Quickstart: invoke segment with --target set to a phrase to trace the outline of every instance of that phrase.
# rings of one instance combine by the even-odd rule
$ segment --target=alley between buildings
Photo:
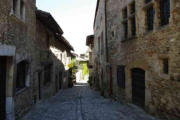
[[[22,120],[156,120],[156,119],[146,114],[144,111],[137,107],[133,105],[129,104],[124,104],[114,101],[111,99],[106,99],[99,95],[101,94],[91,89],[90,88],[87,83],[77,83],[74,87],[69,89],[63,90],[58,93],[54,96],[45,101],[41,101],[33,107],[31,111],[22,118]]]

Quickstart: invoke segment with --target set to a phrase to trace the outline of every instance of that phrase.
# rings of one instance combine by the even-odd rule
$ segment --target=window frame
[[[28,86],[26,84],[27,80],[29,67],[29,64],[27,60],[24,60],[18,63],[17,64],[16,79],[16,92],[20,91]],[[22,74],[23,72],[23,76]]]
[[[154,23],[155,23],[155,9],[153,5],[148,7],[148,8],[146,9],[146,30],[147,32],[153,31],[154,30]],[[151,14],[153,14],[151,15]],[[151,17],[152,17],[152,18]],[[151,18],[151,19],[150,18]]]
[[[126,87],[126,74],[125,65],[118,65],[117,68],[117,84],[119,88],[125,89]],[[123,75],[121,76],[118,75]]]
[[[170,21],[171,12],[170,9],[170,0],[159,0],[159,4],[160,16],[160,26],[168,25]],[[168,11],[168,15],[167,13]],[[166,6],[163,6],[164,5]]]

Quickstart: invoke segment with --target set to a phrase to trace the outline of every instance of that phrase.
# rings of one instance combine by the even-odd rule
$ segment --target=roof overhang
[[[91,43],[92,45],[94,40],[94,35],[89,35],[90,36],[87,36],[86,40],[86,44],[88,47]]]
[[[63,30],[61,28],[50,13],[40,10],[36,10],[36,18],[41,21],[44,25],[54,32],[54,33],[62,35],[63,34]]]

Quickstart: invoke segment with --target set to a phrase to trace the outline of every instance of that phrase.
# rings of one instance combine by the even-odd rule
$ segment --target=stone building
[[[81,54],[76,58],[77,66],[76,81],[79,82],[84,82],[88,81],[89,75],[88,64],[89,60],[88,62],[89,58],[88,53],[85,53]]]
[[[95,77],[94,73],[95,75],[94,71],[95,72],[93,69],[94,65],[94,50],[93,52],[94,48],[94,35],[90,35],[88,36],[87,37],[86,42],[86,46],[88,46],[89,61],[88,63],[89,73],[89,78],[90,84],[95,84],[94,77]]]
[[[0,18],[0,120],[13,120],[19,117],[24,113],[29,110],[36,101],[40,98],[45,98],[49,96],[53,95],[57,92],[61,84],[65,89],[64,84],[67,80],[67,76],[64,75],[68,69],[66,70],[64,66],[63,61],[69,61],[70,61],[70,57],[66,57],[66,54],[70,54],[70,51],[74,49],[72,47],[62,36],[63,32],[57,24],[55,24],[55,20],[49,16],[45,19],[48,21],[40,21],[40,18],[37,17],[36,2],[35,0],[0,0],[0,11],[1,9]],[[51,45],[54,47],[49,47],[49,51],[46,45]],[[65,56],[63,60],[61,60],[61,54]],[[49,38],[49,43],[48,43],[46,38]],[[58,50],[63,52],[59,53],[58,54]],[[49,82],[51,79],[53,83]],[[62,83],[58,82],[61,81]]]
[[[94,64],[95,62],[93,70],[97,71],[95,77],[96,75],[96,82],[95,84],[97,88],[101,90],[101,94],[104,95],[104,92],[107,87],[108,84],[107,83],[108,80],[107,79],[109,75],[107,74],[109,65],[108,64],[107,49],[106,28],[106,20],[105,5],[105,1],[101,0],[98,0],[97,5],[95,16],[94,25]]]
[[[36,33],[37,31],[35,44],[36,46],[36,52],[37,68],[38,68],[35,74],[35,78],[33,79],[37,79],[34,84],[35,85],[34,90],[35,96],[34,94],[35,99],[39,98],[40,99],[46,98],[51,96],[55,94],[59,89],[68,87],[68,77],[66,71],[69,68],[66,68],[66,64],[70,64],[68,63],[71,62],[71,58],[72,57],[68,56],[73,49],[72,47],[63,36],[62,37],[63,32],[59,25],[56,22],[50,13],[45,12],[37,9],[36,14],[37,18],[36,23]]]
[[[36,21],[35,9],[36,10],[35,4],[35,0],[30,0],[26,1],[22,0],[0,0],[0,7],[1,11],[0,16],[0,58],[0,75],[1,82],[0,93],[0,119],[4,120],[6,116],[6,120],[14,119],[15,113],[19,113],[19,115],[29,109],[33,103],[32,92],[31,86],[32,88],[32,83],[31,79],[33,78],[33,73],[35,65],[33,58],[34,49],[32,48],[34,39],[35,41]]]
[[[99,53],[101,52],[98,46],[104,45],[107,52],[107,61],[103,60],[105,64],[106,61],[107,69],[108,79],[101,79],[106,92],[108,93],[117,99],[122,100],[136,104],[147,110],[149,112],[158,115],[173,119],[180,118],[180,84],[179,80],[180,76],[180,72],[179,63],[180,59],[179,55],[180,45],[179,39],[180,33],[180,1],[176,0],[104,0],[98,0],[95,19],[94,30],[94,40],[96,55],[100,57]],[[100,36],[101,31],[105,31],[105,38]],[[99,42],[98,36],[106,42]],[[101,72],[96,69],[95,70],[100,74]],[[104,28],[100,25],[104,24]],[[100,65],[96,65],[97,69]],[[105,17],[101,13],[104,13]]]

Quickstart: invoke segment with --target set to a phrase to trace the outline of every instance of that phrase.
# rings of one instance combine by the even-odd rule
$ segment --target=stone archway
[[[131,69],[132,85],[132,100],[133,104],[135,104],[144,108],[145,106],[145,71],[142,69],[138,68],[134,68],[132,69]]]

